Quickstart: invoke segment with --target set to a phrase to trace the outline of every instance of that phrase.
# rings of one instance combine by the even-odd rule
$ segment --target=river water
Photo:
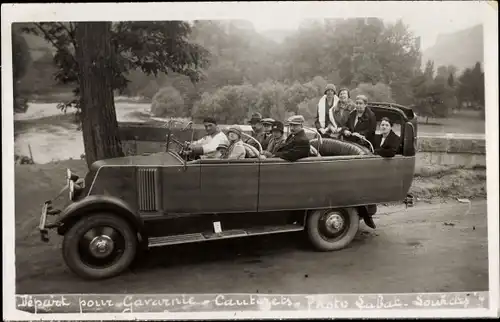
[[[79,159],[84,152],[83,138],[81,133],[75,124],[56,122],[53,124],[42,119],[49,116],[64,115],[61,111],[56,108],[57,103],[31,103],[26,113],[14,115],[14,120],[35,120],[40,119],[39,123],[35,121],[29,127],[25,127],[17,136],[14,145],[15,153],[21,155],[30,156],[29,148],[31,147],[31,152],[35,163],[46,163],[59,160],[71,159]],[[117,118],[119,122],[144,122],[145,118],[149,113],[150,104],[146,103],[139,103],[117,102],[116,107]],[[74,111],[68,111],[68,113],[74,113]]]

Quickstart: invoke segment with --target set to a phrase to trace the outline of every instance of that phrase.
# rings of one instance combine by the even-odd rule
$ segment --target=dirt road
[[[468,213],[468,205],[455,202],[445,204],[417,205],[406,210],[402,207],[382,208],[376,217],[377,229],[373,230],[363,225],[358,236],[350,247],[339,252],[321,253],[310,249],[306,239],[300,234],[270,236],[250,239],[230,240],[160,249],[151,252],[143,262],[117,278],[96,282],[83,281],[73,275],[64,265],[59,247],[62,239],[52,234],[51,244],[34,243],[24,246],[22,242],[17,242],[17,293],[217,293],[255,292],[262,293],[351,293],[481,291],[488,289],[488,266],[486,201],[476,201]],[[43,259],[35,262],[29,254],[36,256]]]

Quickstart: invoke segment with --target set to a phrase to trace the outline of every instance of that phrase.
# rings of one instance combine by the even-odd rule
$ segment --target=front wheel
[[[317,210],[311,213],[307,219],[307,232],[310,240],[314,247],[321,251],[331,251],[343,249],[349,245],[355,237],[359,228],[359,217],[355,209],[351,208],[345,209],[337,209]]]
[[[100,279],[109,278],[117,275],[127,269],[135,257],[137,250],[137,240],[135,232],[125,220],[113,214],[96,214],[81,219],[73,225],[65,235],[63,242],[63,256],[66,263],[73,272],[82,277],[88,279]]]

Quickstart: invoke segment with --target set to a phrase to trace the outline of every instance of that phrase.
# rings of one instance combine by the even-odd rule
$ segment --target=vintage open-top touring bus
[[[385,116],[400,125],[401,144],[399,154],[391,158],[385,158],[372,153],[369,148],[340,140],[311,137],[311,156],[292,163],[278,158],[260,158],[258,149],[247,146],[247,158],[238,160],[206,159],[187,161],[179,150],[185,146],[169,131],[165,152],[103,160],[93,163],[84,179],[67,170],[68,205],[56,209],[54,201],[48,201],[43,205],[39,229],[43,240],[48,242],[48,229],[56,228],[59,235],[64,236],[62,248],[65,261],[72,271],[84,278],[95,279],[112,277],[124,271],[131,263],[139,251],[153,247],[304,230],[315,248],[322,251],[338,250],[348,246],[357,233],[361,219],[368,220],[376,211],[376,204],[405,200],[414,176],[417,128],[416,116],[411,109],[400,105],[385,103],[368,103],[378,120]],[[57,217],[52,223],[47,222],[48,215]]]

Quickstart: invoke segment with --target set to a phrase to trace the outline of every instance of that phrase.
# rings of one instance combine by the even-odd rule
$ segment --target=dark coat
[[[383,157],[393,157],[399,152],[400,144],[400,137],[391,130],[381,147],[380,145],[382,138],[382,134],[375,134],[373,142],[373,147],[375,151],[375,154],[379,155]]]
[[[258,141],[261,145],[262,147],[262,143],[264,139],[265,134],[263,130],[261,132],[257,133],[253,132],[252,135],[252,137]],[[260,149],[259,148],[257,144],[254,140],[247,138],[244,142],[256,148],[256,149]],[[261,148],[264,150],[264,147]]]
[[[266,133],[263,135],[262,136],[260,141],[262,148],[263,151],[267,150],[267,148],[272,137],[272,134],[270,133]]]
[[[369,141],[373,144],[373,139],[375,135],[376,127],[377,126],[375,114],[372,112],[370,108],[366,107],[365,111],[358,120],[358,121],[355,127],[354,124],[357,111],[355,110],[351,112],[347,121],[347,126],[343,130],[347,129],[352,133],[356,132],[362,135]]]
[[[303,129],[299,132],[290,134],[287,138],[283,145],[280,146],[274,156],[278,157],[291,162],[299,160],[299,159],[308,157],[310,152],[310,142]]]

